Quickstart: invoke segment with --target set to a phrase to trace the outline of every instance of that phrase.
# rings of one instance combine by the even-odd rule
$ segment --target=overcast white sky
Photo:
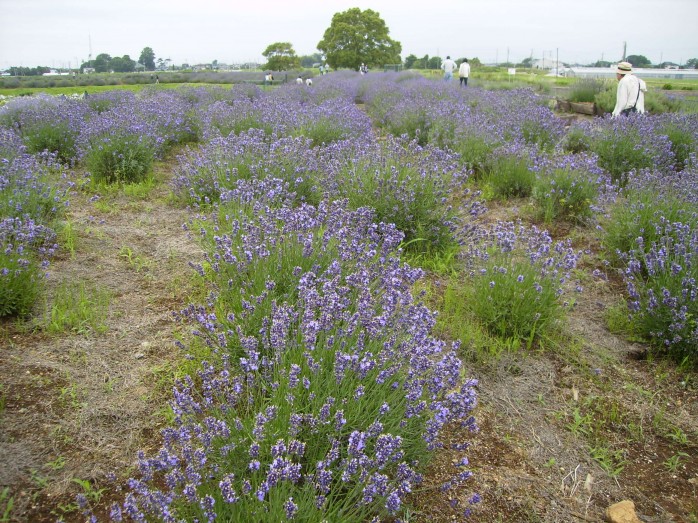
[[[263,61],[262,53],[270,43],[290,41],[298,55],[313,54],[334,13],[355,7],[377,11],[390,29],[390,37],[402,43],[402,58],[410,54],[479,58],[484,62],[520,61],[532,55],[536,58],[555,56],[566,62],[588,63],[601,59],[616,61],[622,57],[623,45],[627,41],[627,54],[643,54],[655,64],[661,61],[683,62],[698,55],[698,0],[388,0],[305,0],[298,2],[286,0],[0,0],[0,69],[16,66],[74,67],[89,56],[104,53],[138,59],[143,48],[151,46],[157,58],[170,59],[175,63]]]

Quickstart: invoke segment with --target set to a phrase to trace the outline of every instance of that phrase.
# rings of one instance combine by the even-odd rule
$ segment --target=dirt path
[[[167,204],[169,188],[162,182],[143,200],[119,193],[96,198],[79,190],[71,194],[68,218],[77,237],[74,256],[65,253],[49,267],[48,295],[67,282],[84,282],[111,295],[105,333],[68,333],[56,335],[27,331],[32,326],[4,323],[0,336],[2,344],[0,379],[6,403],[0,424],[0,485],[9,485],[14,496],[13,521],[55,521],[59,516],[70,522],[82,520],[72,505],[74,495],[83,489],[74,480],[92,480],[95,489],[103,487],[105,474],[130,468],[138,449],[152,447],[157,441],[157,429],[165,422],[162,413],[171,386],[172,362],[180,355],[174,344],[175,324],[171,315],[186,304],[191,272],[186,261],[201,258],[199,248],[182,229],[189,213]],[[156,166],[156,177],[165,183],[169,167],[165,164]]]

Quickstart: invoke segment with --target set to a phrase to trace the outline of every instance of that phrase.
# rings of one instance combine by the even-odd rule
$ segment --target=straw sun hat
[[[628,62],[619,62],[617,66],[617,74],[619,74],[624,75],[632,72],[632,64]]]

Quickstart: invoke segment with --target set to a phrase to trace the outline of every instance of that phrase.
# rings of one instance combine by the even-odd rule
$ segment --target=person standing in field
[[[459,81],[461,87],[467,86],[467,84],[470,72],[470,66],[466,57],[461,63],[459,69]]]
[[[296,82],[298,85],[302,85],[303,84],[303,80],[301,76],[299,75],[296,80]]]
[[[639,113],[641,114],[645,112],[644,103],[644,94],[647,90],[646,83],[632,73],[632,65],[628,62],[620,62],[617,66],[616,77],[619,82],[617,88],[616,104],[612,113],[613,118],[622,115],[626,116],[632,113]]]
[[[444,72],[444,80],[448,81],[452,79],[454,71],[457,67],[456,63],[452,60],[451,60],[450,56],[447,56],[446,60],[442,63],[441,67]]]

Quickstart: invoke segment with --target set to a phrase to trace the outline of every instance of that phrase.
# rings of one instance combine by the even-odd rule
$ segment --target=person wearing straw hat
[[[632,64],[624,61],[617,64],[616,77],[619,82],[617,89],[616,104],[612,113],[613,118],[623,114],[626,116],[632,113],[644,113],[644,94],[647,90],[646,83],[632,73]]]

